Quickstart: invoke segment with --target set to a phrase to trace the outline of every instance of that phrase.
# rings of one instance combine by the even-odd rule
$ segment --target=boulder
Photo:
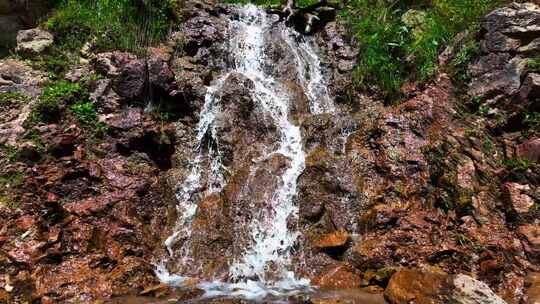
[[[540,138],[535,137],[528,140],[524,142],[517,146],[516,151],[517,157],[521,159],[526,159],[533,162],[540,162]]]
[[[349,238],[349,235],[347,231],[343,230],[339,230],[334,232],[326,234],[322,236],[317,240],[315,241],[314,246],[320,248],[329,248],[338,247],[342,246],[346,244]]]
[[[527,225],[523,225],[519,226],[517,230],[519,234],[521,234],[525,239],[528,245],[532,251],[539,252],[540,252],[540,226],[532,224],[525,224]]]
[[[359,273],[349,264],[340,262],[336,262],[335,264],[330,265],[325,269],[317,276],[311,280],[313,284],[322,288],[337,289],[343,289],[359,287],[361,282],[361,278]]]
[[[444,273],[426,272],[418,270],[405,269],[395,273],[391,278],[385,293],[385,297],[388,302],[392,304],[404,304],[412,302],[426,304],[445,303],[450,300],[448,294],[452,286],[452,282],[451,277]]]
[[[506,199],[507,204],[511,211],[516,213],[521,214],[529,212],[534,205],[534,200],[528,195],[526,193],[531,190],[530,186],[527,184],[524,185],[516,183],[505,183],[503,186],[503,193]]]
[[[527,296],[527,304],[540,304],[540,273],[529,273],[526,278],[525,281],[525,286],[526,290],[525,292]]]
[[[36,55],[42,53],[48,49],[53,43],[54,39],[53,35],[49,32],[45,30],[38,28],[32,29],[19,31],[17,35],[17,46],[16,50],[17,52],[29,55]]]
[[[511,58],[509,54],[505,53],[491,53],[486,56],[482,57],[478,62],[469,68],[471,74],[474,78],[469,87],[469,95],[489,98],[501,94],[512,96],[517,93],[521,85],[521,78],[524,73],[527,60],[518,56]]]
[[[540,97],[540,74],[533,73],[529,73],[526,77],[519,91],[519,97],[522,102],[526,102],[528,101],[533,102]],[[540,106],[536,107],[540,108]]]
[[[441,304],[446,303],[469,304],[505,304],[505,302],[499,297],[484,283],[462,274],[454,275],[449,275],[443,272],[436,272],[414,269],[404,269],[395,273],[391,278],[388,286],[385,292],[385,299],[391,304],[405,304],[409,303],[428,304]]]
[[[481,49],[483,53],[479,60],[469,66],[469,71],[473,79],[469,87],[469,95],[490,98],[500,94],[512,97],[518,93],[524,98],[535,88],[536,77],[532,75],[526,79],[525,84],[520,92],[523,77],[526,71],[526,58],[540,48],[540,7],[531,3],[514,3],[505,7],[496,9],[485,17],[481,24],[484,34],[481,41]]]

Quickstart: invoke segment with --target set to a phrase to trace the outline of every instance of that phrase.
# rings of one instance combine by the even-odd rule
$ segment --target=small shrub
[[[536,73],[540,72],[540,57],[535,57],[537,58],[529,59],[527,62],[527,67],[530,72],[532,72]]]
[[[536,112],[528,112],[524,114],[523,123],[527,128],[535,130],[540,130],[540,113]]]
[[[450,63],[450,71],[454,78],[455,79],[460,82],[465,83],[470,81],[470,78],[467,72],[468,65],[476,58],[480,55],[480,44],[476,41],[468,41],[460,50],[453,59]]]
[[[98,116],[96,111],[95,104],[91,102],[77,102],[70,107],[70,109],[73,113],[82,123],[90,125],[91,124],[95,124],[97,120]]]
[[[533,164],[530,160],[526,159],[511,158],[504,161],[504,164],[509,171],[514,172],[521,173],[526,171],[531,168]]]
[[[33,121],[52,122],[58,121],[62,110],[65,104],[71,104],[80,100],[86,100],[88,96],[78,83],[72,83],[64,81],[57,81],[59,82],[54,82],[45,87],[43,93],[39,99],[32,112],[31,118]]]

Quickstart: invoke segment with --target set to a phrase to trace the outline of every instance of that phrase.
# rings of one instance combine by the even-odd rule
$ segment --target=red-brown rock
[[[328,267],[320,274],[314,278],[313,277],[312,283],[322,288],[338,289],[342,289],[359,287],[361,282],[361,278],[359,273],[350,265],[346,263],[337,263]]]

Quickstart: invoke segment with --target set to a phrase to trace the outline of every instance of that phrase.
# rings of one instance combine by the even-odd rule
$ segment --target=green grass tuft
[[[180,4],[180,0],[167,0],[163,1],[155,0],[142,1],[138,0],[61,0],[56,3],[57,8],[50,19],[46,23],[46,27],[55,33],[60,48],[67,50],[76,51],[80,50],[86,42],[90,42],[96,51],[115,50],[138,51],[144,47],[159,42],[176,22],[176,11]]]

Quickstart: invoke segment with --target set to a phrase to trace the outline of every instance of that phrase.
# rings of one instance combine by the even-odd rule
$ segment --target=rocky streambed
[[[0,133],[2,174],[0,180],[0,265],[0,303],[112,301],[116,303],[178,302],[227,303],[286,301],[293,303],[499,303],[533,303],[538,300],[539,244],[538,207],[539,199],[538,132],[522,122],[523,114],[538,111],[536,72],[527,63],[536,56],[540,10],[535,4],[513,4],[485,16],[479,36],[480,57],[466,68],[473,81],[465,88],[445,73],[445,65],[459,52],[459,38],[440,57],[440,73],[432,83],[403,87],[404,102],[388,107],[374,94],[362,93],[354,87],[352,72],[361,46],[348,36],[340,19],[327,21],[307,37],[286,26],[278,16],[254,7],[240,7],[205,1],[186,1],[182,28],[145,57],[120,52],[88,53],[65,76],[64,81],[83,85],[97,110],[99,123],[91,126],[75,118],[68,103],[56,121],[31,124],[32,109],[42,94],[49,75],[28,63],[17,59],[0,59],[0,93],[12,97],[1,103]],[[40,37],[40,52],[46,52],[48,34],[27,35],[20,37]]]

